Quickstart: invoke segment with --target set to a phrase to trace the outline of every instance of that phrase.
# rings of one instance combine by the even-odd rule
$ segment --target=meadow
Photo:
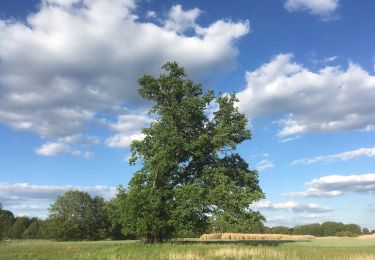
[[[286,259],[326,259],[375,260],[375,239],[364,239],[327,237],[329,238],[319,238],[309,241],[293,241],[289,242],[283,241],[200,241],[195,239],[187,240],[182,240],[161,244],[147,244],[137,241],[107,241],[85,242],[59,242],[40,240],[32,240],[6,241],[0,242],[0,259],[107,259],[111,260],[120,259],[175,259]]]

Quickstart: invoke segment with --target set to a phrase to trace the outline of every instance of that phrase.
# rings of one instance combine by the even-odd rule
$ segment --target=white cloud
[[[332,19],[332,16],[335,12],[339,6],[339,0],[286,0],[284,3],[284,7],[290,12],[305,11],[313,15],[320,16],[323,20],[327,20]]]
[[[155,18],[157,18],[157,15],[155,11],[149,10],[148,12],[147,10],[146,17],[150,19]]]
[[[311,181],[307,183],[306,191],[297,192],[293,192],[287,193],[284,195],[293,195],[309,197],[329,197],[338,196],[342,195],[346,193],[373,194],[375,193],[375,174],[371,173],[370,174],[356,175],[345,176],[337,175],[332,175],[319,178]]]
[[[261,160],[256,167],[256,169],[260,172],[261,172],[274,167],[273,163],[270,161],[266,159],[262,160]]]
[[[58,185],[34,185],[27,183],[18,183],[12,184],[4,183],[0,183],[0,200],[21,200],[34,199],[53,200],[59,195],[69,190],[79,190],[88,192],[93,195],[100,195],[107,199],[112,199],[116,192],[116,187],[102,186],[104,185],[88,186]]]
[[[300,136],[294,136],[285,138],[279,140],[279,143],[285,143],[296,140],[300,138]]]
[[[132,0],[113,0],[109,1],[87,0],[44,0],[37,11],[28,15],[26,22],[0,20],[0,122],[13,128],[33,132],[45,138],[56,138],[70,136],[80,133],[103,113],[109,113],[112,117],[119,107],[133,107],[146,106],[138,96],[136,80],[145,73],[158,74],[160,66],[167,61],[175,60],[185,67],[192,78],[198,79],[208,73],[221,73],[233,67],[238,51],[234,42],[249,32],[249,23],[219,20],[205,28],[200,26],[195,22],[200,13],[199,9],[183,10],[181,6],[172,7],[168,19],[159,23],[143,22],[136,19],[136,2]],[[64,150],[61,146],[50,145],[43,150],[46,154]],[[182,33],[192,26],[188,36]]]
[[[180,5],[176,5],[171,8],[171,9],[169,13],[168,18],[165,22],[165,23],[164,27],[169,30],[175,31],[179,33],[183,33],[185,31],[189,29],[194,29],[199,26],[195,22],[201,13],[201,10],[197,8],[194,8],[190,10],[186,11],[182,10],[182,6]]]
[[[89,151],[84,151],[80,149],[86,149],[92,145],[100,144],[100,139],[95,136],[85,136],[78,134],[76,135],[67,136],[62,138],[58,138],[57,140],[48,142],[35,149],[36,154],[43,156],[56,156],[62,154],[68,154],[74,156],[81,156],[85,158],[91,158],[94,154]]]
[[[263,209],[272,210],[284,210],[294,212],[305,212],[322,213],[329,212],[333,211],[333,209],[329,207],[322,206],[314,203],[304,203],[293,201],[288,201],[276,203],[274,203],[268,200],[262,200],[252,204],[252,208],[259,210]]]
[[[284,138],[308,132],[329,132],[347,130],[363,130],[375,124],[375,101],[375,76],[371,75],[358,65],[350,63],[346,70],[336,67],[327,66],[316,72],[311,71],[299,64],[292,62],[292,54],[281,54],[254,71],[246,73],[247,86],[245,90],[238,93],[240,111],[246,113],[249,118],[253,118],[257,116],[268,115],[278,118],[278,124],[282,127],[278,134],[279,138]]]
[[[328,57],[321,59],[315,59],[314,58],[313,63],[318,64],[325,64],[333,62],[339,57],[335,56],[330,56],[332,57]]]
[[[319,162],[324,162],[328,163],[340,160],[341,161],[345,161],[358,157],[374,157],[375,155],[375,147],[371,148],[361,148],[354,150],[341,153],[323,156],[319,156],[311,158],[306,158],[298,160],[295,160],[290,163],[293,165],[303,164],[308,165],[313,164]]]
[[[35,150],[35,151],[38,155],[47,156],[55,156],[61,153],[67,152],[68,150],[68,145],[63,143],[54,142],[51,142],[44,144],[40,147]]]
[[[120,134],[116,134],[113,136],[109,138],[108,138],[106,142],[107,146],[114,148],[120,148],[129,147],[132,141],[135,140],[141,140],[145,137],[144,136],[143,134],[137,134],[127,135],[126,133],[122,133]]]
[[[142,128],[149,126],[155,120],[143,114],[125,114],[118,116],[117,123],[108,123],[111,130],[118,132],[118,133],[112,136],[106,140],[107,146],[116,148],[120,148],[129,147],[133,140],[141,140],[145,137],[141,132]]]

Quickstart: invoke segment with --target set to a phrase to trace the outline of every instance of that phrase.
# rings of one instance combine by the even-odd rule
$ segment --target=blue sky
[[[61,193],[72,188],[79,188],[111,199],[118,184],[126,184],[139,166],[129,166],[127,162],[130,140],[142,138],[139,130],[153,121],[146,113],[150,105],[138,97],[136,80],[144,73],[158,75],[160,66],[168,60],[175,60],[185,67],[189,77],[218,92],[236,92],[239,99],[238,109],[249,117],[253,139],[240,145],[239,151],[252,167],[259,170],[260,185],[266,194],[266,199],[251,206],[262,212],[268,219],[267,225],[293,225],[331,220],[358,224],[375,230],[375,225],[371,217],[375,211],[375,137],[375,33],[373,29],[375,4],[372,0],[353,1],[325,0],[231,1],[231,5],[224,1],[206,1],[60,0],[26,1],[2,0],[0,7],[0,202],[18,215],[46,217],[48,205]]]

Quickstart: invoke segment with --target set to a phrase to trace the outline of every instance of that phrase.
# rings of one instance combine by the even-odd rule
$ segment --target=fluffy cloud
[[[375,77],[357,65],[350,62],[346,70],[336,67],[327,66],[315,73],[292,61],[292,54],[280,54],[256,70],[246,73],[247,86],[245,90],[238,93],[240,111],[244,112],[251,118],[264,115],[271,115],[278,118],[278,124],[282,127],[277,136],[283,138],[309,132],[328,132],[344,130],[370,130],[375,123],[375,101]]]
[[[261,172],[274,167],[273,163],[267,159],[263,159],[265,160],[261,160],[256,167],[256,169],[260,172]]]
[[[35,149],[36,154],[43,156],[55,156],[63,153],[75,156],[81,156],[86,158],[90,158],[93,156],[93,152],[81,150],[86,149],[92,145],[100,144],[100,138],[93,136],[85,136],[78,134],[70,136],[60,138],[53,142],[48,142]]]
[[[122,148],[130,146],[131,142],[134,140],[140,140],[144,138],[144,136],[141,132],[141,129],[150,125],[154,120],[146,115],[140,114],[124,114],[119,116],[116,123],[109,123],[109,128],[117,133],[106,140],[107,146],[117,148]]]
[[[17,184],[0,183],[0,201],[6,209],[9,209],[17,215],[25,215],[43,217],[47,217],[47,210],[50,204],[53,203],[57,196],[58,196],[69,190],[79,190],[88,192],[93,196],[99,195],[108,200],[112,199],[116,193],[116,188],[114,187],[100,185],[92,186],[52,185],[34,185],[27,183],[15,183]]]
[[[192,10],[184,11],[181,6],[182,5],[177,5],[172,7],[169,13],[168,19],[165,22],[165,23],[164,27],[169,30],[175,31],[179,33],[183,33],[185,31],[189,29],[194,29],[198,27],[200,27],[196,24],[196,20],[199,16],[201,12],[202,11],[197,8],[191,9]]]
[[[312,15],[316,15],[320,17],[324,20],[329,20],[333,14],[339,6],[339,0],[286,0],[284,3],[284,7],[290,12],[302,11],[306,11]]]
[[[311,158],[306,158],[298,160],[294,160],[291,164],[294,165],[303,164],[308,165],[313,164],[319,162],[324,162],[328,163],[340,160],[340,161],[344,161],[352,159],[358,157],[374,157],[375,155],[375,147],[371,148],[362,148],[354,150],[341,153],[323,156],[319,156]]]
[[[293,212],[301,212],[322,213],[329,212],[333,211],[333,209],[329,207],[322,206],[314,203],[304,203],[292,201],[289,201],[277,203],[272,203],[271,201],[267,200],[262,200],[252,204],[252,207],[259,210],[259,209],[276,210],[285,210]]]
[[[339,196],[350,192],[362,194],[375,194],[375,174],[364,174],[362,175],[352,175],[348,176],[334,175],[327,176],[315,179],[307,183],[307,187],[305,191],[297,192],[292,192],[284,195],[293,195],[309,197],[328,197]]]
[[[157,74],[161,65],[170,60],[176,60],[185,67],[191,76],[197,78],[209,72],[221,72],[233,67],[238,51],[233,42],[249,32],[249,23],[219,20],[205,28],[200,26],[195,22],[201,11],[198,9],[184,10],[179,5],[172,7],[168,17],[161,23],[143,22],[137,19],[136,4],[134,0],[111,0],[107,1],[91,0],[43,0],[38,11],[29,15],[25,22],[10,20],[0,20],[0,123],[16,129],[34,132],[45,138],[59,138],[74,135],[85,130],[92,121],[99,117],[98,112],[113,114],[120,106],[135,107],[144,105],[138,96],[136,79],[145,73]],[[55,154],[66,151],[66,147],[56,140],[40,149],[41,154]],[[183,34],[189,28],[189,35]]]

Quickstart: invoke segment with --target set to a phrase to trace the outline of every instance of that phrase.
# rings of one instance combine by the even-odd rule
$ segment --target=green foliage
[[[353,236],[356,236],[361,234],[362,232],[361,227],[359,225],[355,224],[345,224],[344,226],[344,230],[353,234]]]
[[[320,224],[318,223],[314,223],[316,224],[312,224],[296,226],[293,230],[293,235],[308,235],[319,236],[323,236],[322,228]]]
[[[141,158],[144,166],[133,176],[125,195],[121,195],[124,201],[122,205],[122,221],[124,234],[136,236],[150,242],[162,242],[178,235],[185,236],[198,235],[212,227],[224,231],[240,231],[250,230],[253,226],[259,228],[259,223],[263,219],[261,215],[252,211],[248,206],[253,202],[260,199],[264,196],[258,184],[258,172],[249,170],[249,166],[236,152],[236,145],[251,138],[250,131],[246,129],[247,121],[246,117],[238,111],[235,105],[237,100],[234,94],[215,96],[212,91],[203,92],[200,84],[196,84],[185,78],[184,69],[179,67],[177,63],[167,63],[162,67],[165,72],[157,78],[147,75],[139,79],[139,95],[155,104],[149,112],[157,115],[157,120],[148,128],[143,129],[144,139],[140,141],[133,141],[131,145],[132,156],[130,160],[131,165]],[[214,102],[218,108],[211,117],[207,113],[207,107]]]
[[[41,221],[37,220],[36,221],[32,221],[32,222],[26,229],[23,233],[22,235],[22,239],[36,239],[40,238],[40,229]]]
[[[293,234],[298,235],[304,235],[325,236],[357,236],[361,234],[362,234],[360,226],[355,224],[344,224],[340,222],[336,222],[328,221],[330,222],[325,222],[321,224],[312,224],[306,225],[296,226],[293,231]]]
[[[7,238],[7,235],[15,220],[14,217],[13,213],[10,211],[2,209],[1,203],[0,205],[0,240]]]
[[[334,235],[334,236],[341,237],[354,237],[358,235],[349,231],[338,231],[340,232],[336,232]]]
[[[362,230],[362,234],[365,235],[371,234],[370,233],[370,232],[368,228],[363,228]]]
[[[197,237],[206,231],[206,224],[208,220],[208,216],[203,213],[206,207],[205,194],[205,190],[197,183],[192,183],[179,187],[177,187],[174,194],[176,199],[179,203],[175,205],[175,209],[173,213],[174,226],[176,227],[176,237],[182,238],[187,237]]]
[[[124,223],[123,222],[124,218],[123,217],[126,213],[126,206],[124,203],[126,199],[126,191],[124,187],[120,185],[120,186],[117,187],[117,193],[116,197],[111,200],[107,205],[107,209],[110,221],[110,231],[112,239],[118,240],[123,239],[134,239],[134,236],[131,235],[125,236],[122,231]]]
[[[287,227],[283,226],[276,226],[271,228],[269,233],[276,234],[285,234],[290,235],[291,233],[291,229]]]
[[[30,225],[31,221],[28,217],[24,216],[20,217],[16,217],[15,220],[14,224],[12,226],[8,231],[8,237],[12,239],[21,239],[23,234],[29,225]]]
[[[322,230],[322,236],[333,236],[337,233],[345,231],[343,223],[331,222],[332,221],[328,222],[324,222],[321,226]]]
[[[109,217],[106,211],[106,203],[103,198],[99,197],[92,198],[87,192],[77,191],[68,191],[57,198],[55,203],[49,208],[49,217],[46,222],[44,227],[45,237],[61,240],[95,240],[107,238],[110,226]]]

